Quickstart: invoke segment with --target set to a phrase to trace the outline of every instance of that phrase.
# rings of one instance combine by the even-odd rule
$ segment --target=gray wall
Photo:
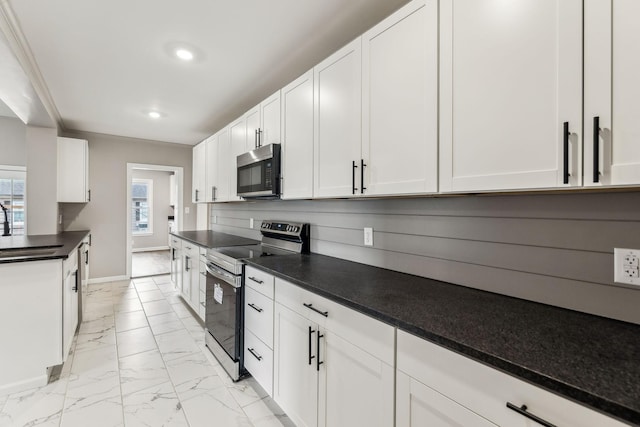
[[[150,248],[168,247],[168,215],[174,215],[174,210],[170,207],[169,195],[169,177],[172,172],[161,171],[139,170],[134,169],[132,175],[132,179],[149,179],[153,181],[153,203],[152,214],[153,234],[144,236],[136,235],[132,237],[134,250],[142,250]]]
[[[312,252],[319,253],[517,297],[636,323],[640,323],[640,289],[613,284],[613,247],[640,248],[640,192],[461,196],[455,197],[371,200],[281,201],[263,201],[212,205],[210,223],[213,230],[259,238],[258,228],[262,219],[298,220],[311,223]],[[374,247],[363,247],[363,227],[374,227]],[[248,229],[250,217],[255,219],[254,229]]]
[[[22,166],[26,166],[27,162],[26,151],[26,127],[21,120],[16,118],[0,117],[0,165]]]
[[[57,190],[57,128],[44,128],[28,126],[25,133],[27,168],[27,183],[26,221],[27,233],[31,235],[46,234],[56,234],[59,230],[57,219],[58,215]]]
[[[90,229],[92,233],[92,263],[90,271],[90,279],[96,279],[125,276],[126,272],[126,244],[127,240],[126,225],[127,163],[140,163],[184,167],[184,196],[183,205],[190,208],[190,214],[183,214],[183,229],[193,229],[195,225],[195,208],[190,200],[192,150],[191,146],[158,142],[91,133],[74,132],[63,135],[70,137],[87,139],[89,143],[90,183],[92,201],[86,204],[62,204],[64,231]]]

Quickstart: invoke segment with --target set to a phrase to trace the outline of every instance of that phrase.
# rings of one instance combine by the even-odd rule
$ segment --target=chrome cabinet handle
[[[249,279],[255,282],[255,283],[262,284],[265,282],[254,277],[248,277],[248,279]]]
[[[263,360],[262,359],[262,356],[261,356],[255,352],[256,351],[252,348],[248,348],[248,351],[259,361]]]
[[[312,304],[303,303],[304,306],[321,315],[325,317],[328,317],[328,311],[321,311],[314,307],[313,306]]]
[[[525,417],[530,419],[546,427],[556,427],[556,426],[541,418],[527,411],[527,406],[523,405],[519,407],[507,401],[506,405],[508,408],[516,412],[517,412]]]
[[[263,309],[262,309],[258,307],[252,303],[248,303],[248,306],[252,308],[258,312],[263,312]]]

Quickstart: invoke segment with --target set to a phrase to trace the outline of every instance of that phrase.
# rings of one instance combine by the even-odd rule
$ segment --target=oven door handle
[[[213,276],[230,284],[236,288],[236,277],[233,275],[223,270],[216,267],[209,263],[208,262],[205,266],[207,272]]]

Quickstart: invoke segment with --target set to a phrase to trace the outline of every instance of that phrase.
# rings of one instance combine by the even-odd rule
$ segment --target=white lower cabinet
[[[205,311],[206,267],[206,248],[201,247],[191,242],[172,236],[172,247],[171,278],[174,284],[176,290],[180,292],[184,301],[188,303],[195,313],[204,321]]]
[[[80,289],[78,266],[78,252],[77,248],[72,251],[67,259],[63,261],[63,301],[62,305],[63,309],[63,327],[62,336],[63,348],[62,359],[67,360],[71,346],[78,324],[78,293]]]
[[[393,425],[394,393],[394,328],[277,278],[275,284],[274,348],[274,399],[282,408],[297,426],[376,426],[385,427]]]
[[[182,270],[183,266],[182,255],[182,240],[172,235],[171,238],[171,253],[170,274],[171,280],[174,284],[174,288],[181,291],[182,287]]]
[[[554,425],[561,426],[577,426],[622,427],[622,423],[585,407],[458,354],[402,331],[397,332],[397,358],[396,427],[421,426],[488,426],[531,427],[537,424],[525,416],[507,407],[507,402],[519,408],[526,406],[526,411]]]

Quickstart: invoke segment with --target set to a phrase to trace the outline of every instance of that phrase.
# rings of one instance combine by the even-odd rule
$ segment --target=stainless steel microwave
[[[237,195],[244,198],[280,198],[280,175],[281,167],[280,144],[269,144],[243,154],[237,157]]]

